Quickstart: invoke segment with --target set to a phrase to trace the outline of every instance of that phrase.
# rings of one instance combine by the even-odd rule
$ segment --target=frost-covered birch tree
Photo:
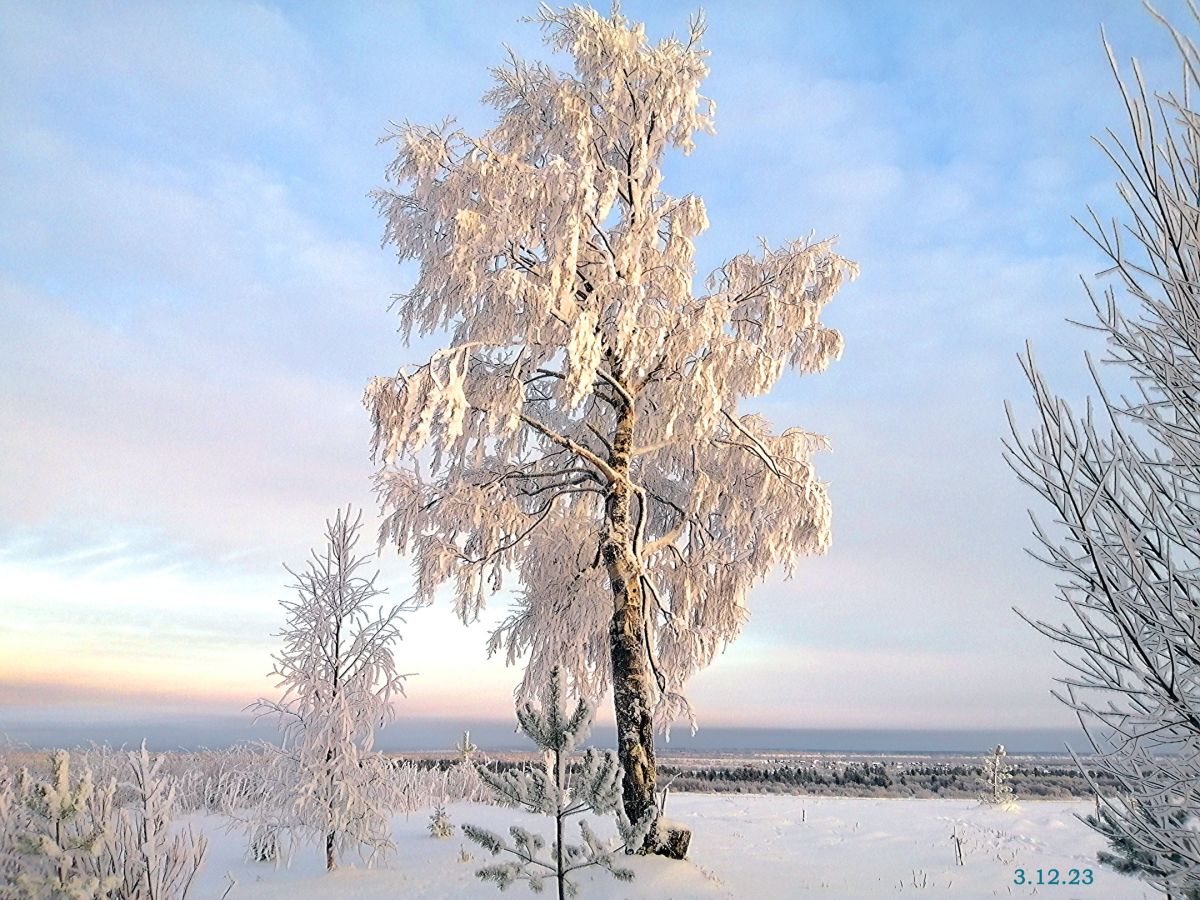
[[[253,815],[268,817],[270,829],[317,839],[324,847],[327,869],[335,869],[339,855],[351,849],[366,850],[370,858],[391,848],[389,829],[391,768],[384,756],[372,749],[375,731],[395,719],[393,700],[402,693],[405,676],[398,672],[393,651],[408,603],[377,610],[372,601],[385,592],[374,585],[378,573],[362,574],[369,560],[356,552],[362,516],[346,510],[326,525],[327,546],[321,554],[314,551],[304,572],[287,571],[295,578],[296,599],[280,601],[287,613],[283,651],[273,658],[282,696],[276,700],[261,699],[254,705],[259,717],[275,718],[282,730],[281,745],[267,748],[269,780],[263,807]],[[261,821],[253,817],[245,823],[253,839],[262,837]]]
[[[1077,713],[1098,756],[1086,764],[1111,776],[1121,788],[1117,796],[1098,796],[1100,807],[1090,823],[1113,841],[1115,851],[1175,897],[1196,895],[1200,882],[1200,642],[1200,205],[1200,119],[1193,100],[1200,83],[1200,53],[1190,37],[1170,28],[1183,62],[1184,90],[1178,94],[1151,95],[1135,62],[1132,80],[1123,79],[1111,49],[1105,45],[1128,114],[1130,138],[1109,131],[1099,143],[1117,170],[1125,220],[1106,226],[1095,214],[1084,228],[1106,258],[1111,285],[1099,293],[1088,290],[1096,322],[1108,345],[1104,362],[1129,378],[1126,396],[1105,385],[1098,366],[1088,360],[1097,396],[1079,416],[1048,388],[1029,351],[1022,362],[1033,388],[1037,420],[1030,436],[1022,439],[1014,420],[1009,462],[1051,511],[1052,523],[1034,525],[1039,557],[1057,572],[1070,619],[1065,624],[1033,623],[1060,646],[1059,655],[1070,668],[1057,696]]]
[[[483,98],[500,112],[496,126],[476,137],[447,122],[432,127],[404,124],[391,136],[398,153],[387,173],[392,186],[375,194],[386,221],[385,240],[421,267],[414,287],[397,298],[402,336],[445,332],[449,343],[425,363],[370,382],[364,399],[374,421],[378,492],[387,515],[379,538],[414,558],[417,599],[430,602],[441,584],[452,579],[457,612],[466,623],[478,619],[488,594],[511,584],[516,608],[491,635],[488,649],[527,663],[519,697],[530,700],[556,664],[569,673],[572,689],[595,699],[613,687],[626,815],[636,822],[655,804],[654,730],[690,713],[684,686],[744,626],[749,589],[778,566],[789,572],[800,556],[824,552],[830,541],[830,504],[810,458],[827,440],[795,427],[777,434],[762,416],[739,410],[742,399],[767,393],[788,369],[818,373],[842,353],[842,336],[819,321],[822,309],[855,268],[826,241],[798,240],[734,256],[695,288],[694,240],[708,225],[701,198],[665,192],[661,165],[669,150],[692,151],[696,133],[713,130],[713,106],[698,91],[707,72],[699,17],[686,38],[650,43],[641,24],[579,6],[558,10],[543,6],[537,18],[549,46],[573,58],[572,73],[515,57],[493,70],[495,85]]]

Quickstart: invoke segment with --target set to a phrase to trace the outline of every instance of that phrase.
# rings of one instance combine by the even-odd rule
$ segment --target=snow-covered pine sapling
[[[246,855],[252,862],[270,862],[277,864],[288,861],[288,856],[281,844],[280,827],[278,823],[271,820],[269,810],[259,810],[260,814],[245,820],[241,823],[247,839]]]
[[[470,741],[469,731],[464,731],[463,737],[455,748],[459,757],[447,773],[447,792],[450,797],[461,800],[476,801],[483,799],[490,793],[479,777],[474,760],[478,747]]]
[[[432,837],[441,839],[451,837],[454,833],[455,826],[451,822],[448,814],[445,808],[444,802],[440,802],[435,807],[434,811],[430,817],[428,829]]]
[[[472,758],[478,747],[471,741],[469,730],[465,730],[461,741],[456,745],[455,749],[459,755],[459,761],[469,766],[472,762]]]
[[[38,784],[24,772],[16,787],[16,797],[24,811],[24,828],[16,844],[24,855],[15,883],[16,896],[28,900],[40,898],[71,898],[75,900],[185,900],[206,852],[206,840],[188,828],[180,830],[171,825],[176,809],[174,780],[162,770],[163,757],[152,757],[143,745],[140,751],[124,755],[126,781],[119,783],[120,793],[129,799],[123,805],[118,803],[118,783],[114,775],[98,785],[87,762],[79,766],[80,774],[72,779],[70,757],[66,751],[58,751],[52,756],[50,781]]]
[[[15,880],[16,875],[20,870],[20,859],[16,847],[16,843],[20,811],[16,790],[16,774],[7,766],[0,764],[0,897],[3,897],[4,888]]]
[[[296,600],[280,601],[287,614],[283,651],[274,657],[282,695],[278,700],[259,700],[255,705],[259,717],[275,717],[283,730],[280,747],[267,747],[269,780],[264,802],[269,820],[300,835],[318,840],[324,848],[327,869],[335,869],[339,854],[355,847],[370,863],[378,853],[392,849],[388,825],[393,779],[392,766],[373,746],[374,732],[394,719],[393,699],[402,692],[404,676],[397,671],[392,646],[400,637],[401,613],[413,607],[407,603],[376,611],[372,601],[385,592],[375,587],[376,573],[367,578],[361,571],[369,559],[356,553],[362,516],[339,511],[334,521],[326,523],[327,547],[321,555],[314,552],[304,572],[287,571],[295,578]]]
[[[999,743],[990,753],[983,758],[983,767],[982,776],[985,786],[985,790],[980,799],[987,804],[1010,806],[1014,801],[1014,793],[1010,783],[1012,767],[1004,761],[1008,751]]]
[[[404,124],[393,134],[397,155],[377,200],[398,257],[419,262],[419,278],[395,303],[404,340],[440,330],[447,342],[424,363],[369,382],[364,399],[373,421],[378,493],[386,512],[379,540],[413,556],[416,597],[432,603],[442,583],[453,584],[456,613],[467,623],[478,621],[486,598],[517,580],[516,607],[492,633],[488,649],[526,662],[520,700],[535,699],[551,667],[558,664],[588,698],[613,690],[625,813],[635,822],[655,806],[654,730],[691,717],[685,687],[744,626],[748,593],[766,576],[830,545],[830,500],[812,457],[829,446],[824,437],[794,427],[778,430],[743,402],[769,392],[788,370],[819,373],[842,354],[843,336],[821,322],[822,310],[856,268],[827,241],[797,240],[733,256],[698,285],[694,241],[709,225],[701,198],[664,190],[664,163],[671,151],[691,152],[696,134],[713,129],[713,108],[699,91],[708,72],[699,16],[682,39],[649,40],[644,25],[580,5],[557,9],[543,4],[535,17],[550,48],[571,56],[563,71],[509,55],[484,101],[500,111],[495,128],[477,136],[453,126]],[[667,845],[655,828],[648,849]]]
[[[586,749],[576,772],[567,771],[572,752],[588,736],[593,712],[586,700],[580,699],[569,717],[562,707],[560,671],[555,666],[545,687],[540,710],[527,702],[516,710],[520,728],[544,753],[544,766],[494,773],[481,767],[478,775],[493,790],[497,802],[555,818],[555,837],[547,850],[544,838],[514,824],[509,830],[512,842],[476,826],[463,824],[463,833],[495,856],[508,853],[516,859],[478,869],[478,877],[496,883],[502,891],[519,880],[525,880],[534,891],[540,892],[548,878],[555,882],[559,899],[576,895],[579,886],[568,877],[572,872],[596,865],[624,882],[633,879],[633,870],[617,866],[616,855],[640,848],[656,818],[652,809],[636,825],[629,822],[621,803],[621,768],[615,752]],[[579,822],[582,845],[565,844],[564,836],[567,819],[587,813],[598,815],[615,814],[620,842],[603,842],[582,818]]]
[[[86,900],[106,898],[122,881],[116,872],[101,875],[103,847],[110,822],[94,819],[88,806],[94,801],[95,788],[92,772],[85,766],[79,776],[72,778],[69,752],[60,749],[52,755],[49,782],[36,782],[24,768],[17,778],[14,794],[21,811],[13,818],[19,828],[15,844],[21,862],[14,882],[15,896],[25,898],[75,898]]]
[[[1162,856],[1138,842],[1132,837],[1119,817],[1102,804],[1097,795],[1097,813],[1085,817],[1085,822],[1109,840],[1109,850],[1097,853],[1098,861],[1124,874],[1131,875],[1162,883],[1169,883],[1173,875],[1188,868],[1186,859],[1176,852]],[[1148,829],[1162,831],[1165,827],[1187,829],[1192,816],[1187,809],[1179,808],[1169,815],[1167,823],[1149,822],[1144,825]],[[1186,885],[1179,887],[1172,885],[1167,888],[1166,900],[1200,900],[1200,886]],[[1143,808],[1135,806],[1144,815],[1151,814]]]

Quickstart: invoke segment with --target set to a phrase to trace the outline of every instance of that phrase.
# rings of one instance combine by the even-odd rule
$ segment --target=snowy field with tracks
[[[823,898],[827,900],[877,900],[884,897],[949,898],[1035,897],[1068,900],[1159,900],[1162,895],[1138,881],[1098,866],[1095,857],[1105,842],[1075,817],[1093,809],[1088,801],[1026,801],[1013,811],[986,807],[973,800],[892,799],[736,794],[671,794],[667,814],[695,830],[689,861],[634,857],[630,863],[637,875],[632,883],[619,883],[605,872],[582,873],[580,898],[736,898]],[[457,830],[451,838],[435,839],[427,832],[427,812],[392,819],[396,853],[377,869],[347,865],[331,875],[322,871],[323,858],[316,846],[297,848],[290,870],[244,861],[242,835],[224,833],[222,816],[187,816],[209,836],[209,853],[193,895],[204,900],[397,900],[536,896],[523,884],[501,893],[475,876],[474,871],[491,857]],[[544,834],[548,820],[485,804],[453,803],[447,809],[456,827],[466,821],[501,833],[515,823]],[[956,864],[955,833],[962,843],[962,865]],[[606,822],[595,822],[596,831],[606,833]],[[1055,871],[1061,884],[1050,884]]]

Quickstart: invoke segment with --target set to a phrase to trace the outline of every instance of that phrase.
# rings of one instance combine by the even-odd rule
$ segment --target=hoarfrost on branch
[[[1195,812],[1200,806],[1200,299],[1200,122],[1192,100],[1200,84],[1200,54],[1191,39],[1168,25],[1182,59],[1185,84],[1182,94],[1150,95],[1135,61],[1132,80],[1123,79],[1111,49],[1105,44],[1127,111],[1132,141],[1110,131],[1099,143],[1117,170],[1125,220],[1107,225],[1094,214],[1084,229],[1108,261],[1113,285],[1098,293],[1089,288],[1096,324],[1109,349],[1102,361],[1129,376],[1130,396],[1115,394],[1088,359],[1097,397],[1079,416],[1047,386],[1029,349],[1022,362],[1032,387],[1037,419],[1030,435],[1022,436],[1011,411],[1008,462],[1051,512],[1051,523],[1035,522],[1036,556],[1057,572],[1069,621],[1031,623],[1060,646],[1059,657],[1071,668],[1056,695],[1077,713],[1097,754],[1085,767],[1109,775],[1121,788],[1114,796],[1097,791],[1100,809],[1088,821],[1111,841],[1123,860],[1175,896],[1200,892],[1200,840]],[[1134,303],[1134,311],[1121,308],[1118,290]]]

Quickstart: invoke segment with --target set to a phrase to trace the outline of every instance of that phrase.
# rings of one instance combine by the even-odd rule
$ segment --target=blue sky
[[[358,401],[367,378],[421,357],[432,345],[403,349],[386,305],[413,275],[378,244],[382,226],[365,195],[381,183],[390,150],[375,143],[392,121],[434,122],[450,114],[474,132],[492,121],[479,99],[506,42],[525,56],[544,56],[528,3],[251,4],[0,3],[0,185],[5,221],[0,246],[0,718],[72,721],[138,711],[226,715],[266,691],[286,578],[280,563],[301,561],[339,503],[372,507],[367,418]],[[1153,85],[1174,86],[1169,37],[1133,2],[1007,3],[712,3],[707,41],[719,132],[668,165],[667,190],[704,196],[712,226],[698,245],[701,273],[765,238],[834,234],[863,273],[826,311],[846,336],[846,357],[821,376],[787,378],[761,405],[776,422],[828,433],[835,451],[818,462],[835,502],[834,549],[788,582],[773,578],[754,593],[746,634],[693,683],[701,724],[797,727],[1058,727],[1071,721],[1047,694],[1060,663],[1011,609],[1055,617],[1052,575],[1027,558],[1026,499],[999,457],[1006,397],[1029,412],[1016,355],[1029,337],[1055,383],[1074,397],[1083,388],[1081,352],[1096,341],[1062,321],[1087,309],[1079,281],[1103,263],[1070,221],[1090,204],[1114,214],[1113,176],[1089,137],[1122,120],[1098,34],[1103,22],[1120,57],[1139,56]],[[484,629],[463,629],[441,604],[411,617],[401,658],[415,677],[402,714],[506,718],[517,673],[483,657]],[[656,37],[685,29],[691,4],[630,2],[623,9]],[[406,596],[406,565],[392,553],[381,558],[382,581]]]

